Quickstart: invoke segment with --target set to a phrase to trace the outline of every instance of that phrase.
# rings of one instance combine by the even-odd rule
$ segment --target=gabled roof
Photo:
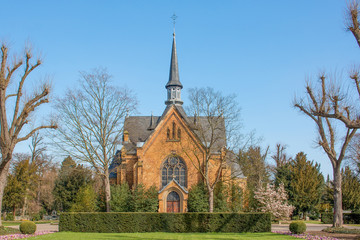
[[[129,135],[129,142],[125,142],[123,145],[129,154],[135,154],[136,148],[136,143],[141,142],[145,142],[154,131],[159,123],[163,118],[165,113],[171,108],[167,107],[162,116],[139,116],[127,117],[124,124],[124,130],[128,131]],[[206,146],[209,141],[210,141],[212,133],[213,133],[217,139],[213,147],[212,146],[213,151],[220,151],[222,147],[226,146],[226,142],[225,127],[224,121],[220,121],[216,129],[212,132],[209,121],[207,117],[196,117],[196,122],[194,117],[186,117],[183,107],[172,105],[177,108],[182,116],[185,115],[184,119],[187,124],[192,131],[197,135],[200,140],[204,140],[207,142],[201,142]],[[181,112],[184,112],[182,115]],[[149,126],[154,125],[151,127]]]
[[[136,144],[140,142],[144,143],[156,129],[160,121],[165,117],[172,107],[176,109],[188,126],[202,142],[202,144],[206,146],[209,141],[213,132],[216,138],[217,138],[212,148],[213,153],[220,152],[222,147],[226,146],[226,140],[225,123],[223,118],[218,119],[218,124],[212,133],[208,117],[195,117],[188,117],[185,112],[182,106],[176,105],[171,105],[166,107],[162,116],[136,116],[126,117],[124,125],[124,130],[128,131],[130,141],[123,144],[128,154],[136,154]]]
[[[188,193],[188,192],[183,186],[178,183],[179,182],[175,180],[177,179],[172,179],[168,184],[161,189],[158,193],[161,193],[163,191],[173,182],[186,193]]]

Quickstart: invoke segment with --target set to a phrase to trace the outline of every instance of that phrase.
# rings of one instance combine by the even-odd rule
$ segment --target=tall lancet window
[[[180,157],[173,155],[167,158],[162,165],[161,184],[163,188],[165,186],[174,179],[175,180],[182,186],[187,187],[187,171],[185,163]]]

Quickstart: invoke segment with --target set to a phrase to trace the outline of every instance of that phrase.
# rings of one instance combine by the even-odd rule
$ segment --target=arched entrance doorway
[[[167,212],[173,213],[180,212],[180,197],[178,193],[174,191],[173,191],[169,193],[167,197]]]

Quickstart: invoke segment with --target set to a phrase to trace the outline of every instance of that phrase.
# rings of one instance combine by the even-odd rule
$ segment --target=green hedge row
[[[360,224],[360,213],[344,213],[343,216],[343,220],[344,224]],[[324,223],[328,224],[332,224],[333,222],[333,214],[331,213],[322,213],[321,217],[321,221]]]
[[[84,232],[118,233],[121,232],[271,232],[271,218],[269,214],[261,213],[117,213],[111,212],[109,213],[62,213],[60,216],[59,231]]]

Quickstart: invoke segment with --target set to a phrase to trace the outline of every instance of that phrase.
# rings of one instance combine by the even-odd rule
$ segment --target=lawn
[[[166,233],[162,232],[156,233],[84,233],[62,232],[50,234],[28,238],[30,240],[36,239],[41,240],[60,240],[64,239],[71,240],[76,240],[80,239],[89,240],[124,239],[134,240],[135,239],[154,239],[158,240],[167,239],[171,240],[172,239],[197,239],[206,240],[219,239],[223,240],[230,239],[236,239],[240,240],[244,239],[248,240],[253,239],[261,240],[274,239],[280,239],[278,240],[287,239],[296,239],[293,237],[272,233]]]

